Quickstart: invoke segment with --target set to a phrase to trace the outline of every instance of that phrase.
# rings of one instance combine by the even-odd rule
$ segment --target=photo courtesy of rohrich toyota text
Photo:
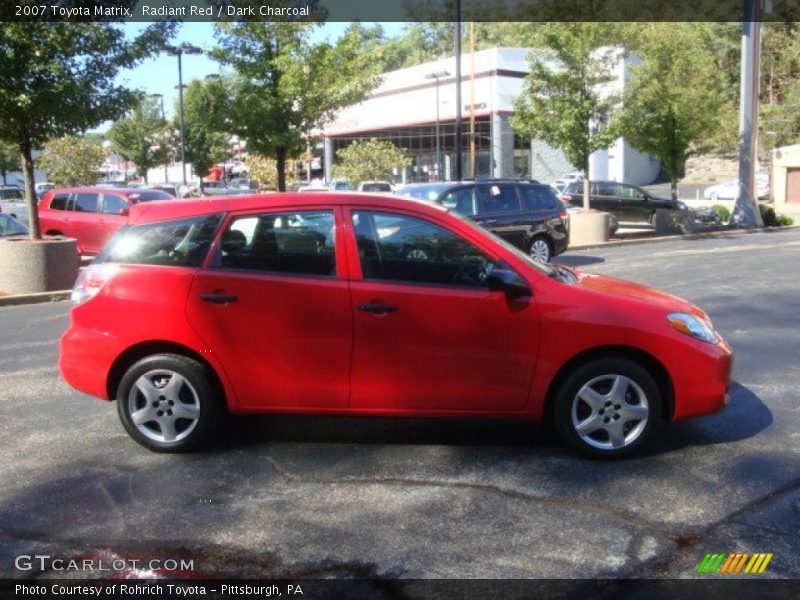
[[[800,597],[800,313],[797,300],[800,269],[800,1],[788,0],[11,0],[0,9],[0,599],[82,600],[292,598],[365,600],[638,598],[779,599]]]

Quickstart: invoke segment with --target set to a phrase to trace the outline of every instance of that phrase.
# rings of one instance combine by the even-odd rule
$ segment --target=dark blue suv
[[[567,224],[567,214],[564,206],[549,186],[537,183],[508,180],[485,180],[485,181],[451,182],[407,185],[397,190],[397,194],[433,201],[465,215],[529,254],[535,260],[546,263],[553,256],[563,253],[567,248],[569,239]]]

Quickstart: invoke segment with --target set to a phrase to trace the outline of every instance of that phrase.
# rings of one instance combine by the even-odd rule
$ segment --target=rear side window
[[[68,209],[67,208],[69,198],[69,194],[55,194],[51,201],[49,208],[52,210],[59,210],[63,211]]]
[[[496,185],[478,186],[476,190],[478,198],[480,209],[482,213],[502,213],[520,211],[520,202],[514,186],[505,184]]]
[[[518,190],[522,199],[523,207],[527,210],[540,210],[557,208],[557,198],[551,189],[545,186],[519,186]]]
[[[596,195],[605,196],[617,196],[617,184],[613,182],[599,182],[592,185],[592,194]]]
[[[188,267],[200,267],[214,238],[214,234],[221,220],[221,215],[211,215],[180,220],[143,224],[124,229],[114,237],[98,259],[98,262],[179,266]]]
[[[85,212],[92,213],[97,212],[99,196],[95,193],[78,193],[75,197],[74,208],[72,209],[76,212]]]
[[[468,216],[475,215],[477,211],[475,203],[475,198],[474,187],[463,187],[452,190],[446,193],[439,201],[446,208],[451,209]]]
[[[215,265],[223,268],[250,270],[301,275],[336,276],[334,225],[334,216],[332,210],[319,210],[262,214],[235,218],[223,233],[220,246],[221,256]]]

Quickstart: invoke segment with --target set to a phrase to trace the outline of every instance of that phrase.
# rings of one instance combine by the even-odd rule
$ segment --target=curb
[[[800,228],[800,225],[783,226],[779,227],[765,227],[758,229],[749,230],[745,229],[735,229],[701,233],[665,236],[623,240],[586,245],[568,247],[565,254],[571,251],[577,251],[589,249],[657,243],[681,240],[694,240],[734,235],[736,236],[761,234],[770,232],[795,230]]]
[[[5,306],[13,306],[61,301],[69,299],[71,294],[71,290],[60,290],[40,293],[0,296],[0,307]]]

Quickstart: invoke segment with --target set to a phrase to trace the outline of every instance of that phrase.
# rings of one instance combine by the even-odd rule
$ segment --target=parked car
[[[327,186],[330,191],[353,191],[354,188],[352,186],[349,182],[340,180],[332,180]]]
[[[203,182],[200,186],[200,195],[205,196],[225,196],[250,194],[255,193],[248,188],[232,188],[223,182]]]
[[[148,186],[147,189],[159,190],[166,193],[175,198],[177,198],[179,194],[178,190],[179,186],[178,184],[173,184],[165,183],[163,184],[156,184]]]
[[[563,253],[567,248],[569,240],[565,209],[548,185],[510,180],[488,180],[471,182],[422,184],[407,185],[397,190],[398,195],[413,197],[439,203],[447,208],[451,208],[472,219],[541,262],[548,262],[553,256]]]
[[[233,178],[228,182],[228,187],[232,189],[242,189],[246,190],[255,191],[257,187],[254,181],[247,178],[237,177],[238,178]]]
[[[137,204],[160,200],[170,200],[175,199],[164,191],[133,188],[108,188],[88,187],[56,189],[46,192],[38,206],[41,230],[45,234],[76,238],[79,254],[97,254],[112,235],[127,222],[128,214],[131,207]]]
[[[29,232],[28,228],[18,220],[10,215],[0,213],[0,238],[7,239],[17,237],[27,236]]]
[[[683,202],[656,197],[639,187],[628,184],[609,181],[590,182],[590,204],[591,208],[612,214],[621,222],[639,222],[653,224],[654,217],[657,210],[690,210]],[[583,181],[576,181],[568,185],[561,198],[574,206],[583,206]]]
[[[0,186],[0,212],[8,214],[26,223],[28,219],[28,210],[23,191],[19,188],[15,186]]]
[[[739,195],[739,179],[726,181],[726,182],[705,188],[703,192],[704,199],[715,201],[723,199],[736,199]],[[756,177],[756,193],[758,198],[767,198],[769,195],[769,177],[761,175]]]
[[[41,182],[35,184],[34,188],[37,199],[41,199],[42,196],[45,192],[55,188],[55,184],[47,182]]]
[[[359,183],[357,191],[362,192],[380,192],[391,193],[393,190],[391,183],[387,181],[364,181]]]
[[[458,213],[432,203],[388,196],[328,194],[277,194],[273,195],[133,205],[128,226],[119,232],[76,282],[69,328],[61,339],[59,365],[64,380],[80,391],[104,399],[115,399],[123,427],[136,442],[156,452],[185,452],[208,440],[225,412],[447,417],[506,417],[548,422],[572,447],[589,456],[612,458],[637,453],[656,437],[663,423],[713,413],[725,406],[732,359],[731,348],[714,330],[707,314],[690,303],[642,285],[539,262]]]

